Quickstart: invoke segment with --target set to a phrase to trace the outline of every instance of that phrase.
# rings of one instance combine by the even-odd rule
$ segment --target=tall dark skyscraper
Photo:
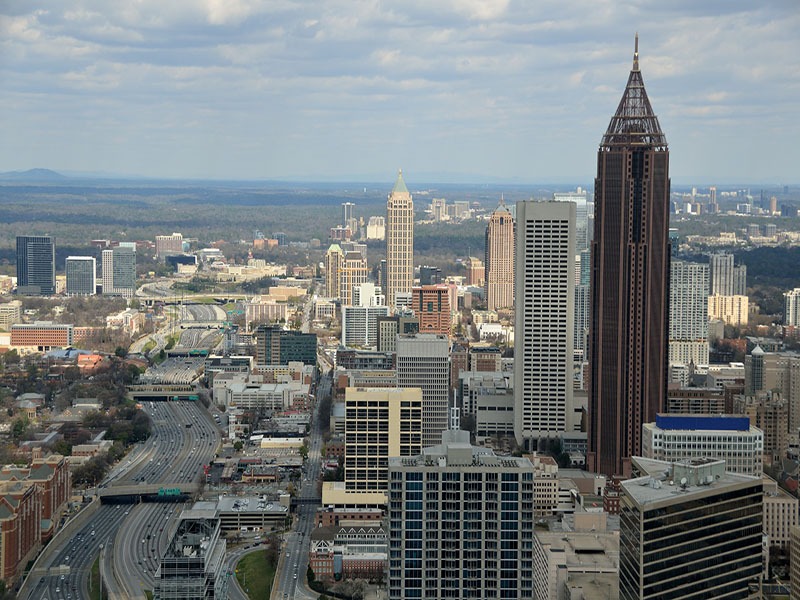
[[[592,248],[592,317],[590,351],[589,444],[588,457],[589,469],[609,475],[630,473],[629,456],[641,454],[642,423],[654,421],[663,403],[667,382],[669,246],[668,235],[670,196],[669,161],[667,142],[648,99],[639,67],[637,34],[633,65],[624,94],[603,138],[598,153],[598,169],[595,184],[595,233]]]
[[[54,259],[55,255],[54,238],[50,236],[16,236],[16,264],[18,293],[25,295],[55,295],[55,268]]]

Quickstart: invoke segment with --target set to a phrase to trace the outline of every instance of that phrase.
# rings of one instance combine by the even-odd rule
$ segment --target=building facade
[[[449,354],[450,342],[446,336],[428,333],[398,335],[397,342],[396,364],[398,388],[422,388],[423,411],[425,418],[423,424],[423,447],[436,445],[443,431],[448,428],[449,406],[449,381],[450,373]]]
[[[575,205],[571,202],[518,202],[516,211],[515,342],[514,379],[515,407],[515,436],[518,444],[526,446],[540,438],[553,437],[573,426],[573,385],[574,271]]]
[[[342,319],[342,346],[375,347],[378,342],[378,318],[389,316],[389,310],[387,306],[356,306],[342,305],[341,309]]]
[[[379,388],[347,388],[345,395],[345,456],[344,465],[346,489],[358,491],[384,491],[388,489],[388,462],[390,457],[417,456],[422,452],[422,390],[418,388],[399,389]]]
[[[484,263],[479,259],[475,257],[468,257],[465,262],[466,280],[466,284],[469,286],[473,286],[483,288],[485,281],[485,270]]]
[[[514,221],[511,214],[502,202],[491,216],[488,223],[485,236],[485,296],[489,310],[495,310],[499,308],[511,308],[514,304],[514,283],[515,271],[514,264],[515,256],[514,245],[515,241],[514,226]]]
[[[419,322],[419,331],[423,333],[433,333],[449,335],[451,330],[451,308],[449,300],[449,288],[441,285],[423,285],[412,289],[412,309]]]
[[[16,236],[16,260],[17,290],[19,294],[28,295],[38,295],[47,296],[55,294],[55,239],[51,236]]]
[[[800,287],[784,293],[784,318],[783,325],[789,327],[800,327]]]
[[[21,324],[15,324],[11,326],[11,346],[35,349],[40,352],[46,352],[52,349],[70,347],[74,341],[74,327],[70,324],[59,324],[46,321],[37,321],[33,323]]]
[[[708,320],[708,288],[709,284],[708,265],[674,260],[670,264],[671,273],[669,287],[670,296],[669,311],[669,363],[707,365],[709,361]]]
[[[354,300],[354,291],[356,287],[367,282],[369,272],[366,258],[359,252],[352,251],[344,254],[341,260],[341,267],[339,273],[340,296],[344,305],[352,305],[357,304]]]
[[[387,247],[386,284],[384,291],[387,305],[391,307],[395,306],[395,298],[398,292],[410,292],[413,284],[413,240],[414,214],[413,199],[404,182],[400,171],[396,182],[388,198],[387,207],[386,230],[385,234]]]
[[[183,237],[181,233],[175,233],[175,232],[170,235],[159,235],[155,236],[156,254],[159,259],[163,260],[168,256],[182,254],[183,252]]]
[[[442,445],[426,448],[421,456],[389,459],[389,550],[388,593],[389,599],[424,598],[533,598],[534,468],[528,459],[497,456],[488,448],[470,446],[468,431],[449,430],[442,435]]]
[[[772,391],[780,392],[782,396],[787,402],[789,412],[788,419],[789,432],[797,432],[800,427],[800,353],[792,352],[765,352],[757,345],[745,359],[745,393],[750,394]]]
[[[260,365],[287,365],[292,361],[298,361],[308,365],[316,365],[317,337],[315,333],[305,333],[295,330],[285,330],[275,326],[261,325],[255,329],[254,336],[256,348],[256,362]]]
[[[338,244],[332,244],[327,251],[325,259],[326,281],[326,297],[333,299],[338,299],[342,297],[341,286],[341,277],[340,272],[342,268],[343,256],[341,248]]]
[[[739,295],[726,296],[716,295],[708,296],[708,316],[710,320],[720,320],[729,325],[738,326],[746,325],[748,321],[749,300],[747,296]]]
[[[640,453],[642,423],[653,421],[663,402],[667,381],[669,244],[668,237],[670,202],[669,156],[667,142],[647,96],[639,66],[637,47],[625,92],[604,136],[598,154],[598,170],[595,182],[595,215],[592,251],[592,314],[588,416],[589,446],[587,461],[590,470],[611,476],[629,471],[629,457]]]
[[[620,598],[624,600],[662,600],[700,598],[755,598],[750,589],[751,584],[758,584],[762,570],[762,478],[725,472],[725,461],[698,459],[685,463],[660,463],[667,475],[658,477],[646,476],[621,482],[620,519]]]
[[[763,466],[764,436],[761,430],[751,425],[748,417],[716,415],[670,414],[657,414],[655,423],[646,423],[643,427],[642,455],[647,458],[671,462],[689,459],[710,458],[725,460],[727,470],[736,473],[761,477]]]
[[[134,297],[136,288],[136,252],[131,248],[121,246],[102,251],[102,287],[103,295],[121,296],[127,298]]]
[[[66,292],[68,296],[87,296],[96,294],[96,259],[93,257],[77,256],[66,257],[65,265],[66,281]]]
[[[709,295],[733,296],[734,295],[746,295],[746,265],[734,266],[734,255],[726,253],[716,253],[709,256],[710,278]]]

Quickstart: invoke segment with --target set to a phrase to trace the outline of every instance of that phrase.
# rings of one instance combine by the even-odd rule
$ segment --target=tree
[[[237,452],[241,451],[243,447],[243,443],[241,441],[237,440],[234,444],[234,448]]]
[[[125,348],[121,346],[117,346],[114,352],[115,356],[119,357],[120,358],[124,358],[127,356],[128,350]]]
[[[71,456],[72,448],[72,444],[64,440],[60,440],[52,446],[53,452],[65,456]]]

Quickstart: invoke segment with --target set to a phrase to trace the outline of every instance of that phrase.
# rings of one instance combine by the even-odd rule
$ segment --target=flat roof
[[[276,500],[263,500],[259,497],[244,497],[224,496],[219,498],[216,507],[220,513],[224,512],[253,513],[275,512],[288,513],[288,507],[283,506]]]

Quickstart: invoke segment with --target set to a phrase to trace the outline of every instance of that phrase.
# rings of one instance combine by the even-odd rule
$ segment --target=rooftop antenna
[[[638,32],[636,32],[635,37],[635,49],[633,63],[633,71],[639,71],[638,47]]]

